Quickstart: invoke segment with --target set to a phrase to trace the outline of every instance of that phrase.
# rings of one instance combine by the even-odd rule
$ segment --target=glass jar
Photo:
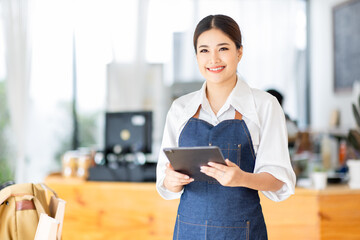
[[[68,151],[63,155],[62,164],[62,175],[65,177],[76,177],[77,173],[78,163],[78,152],[76,151]]]

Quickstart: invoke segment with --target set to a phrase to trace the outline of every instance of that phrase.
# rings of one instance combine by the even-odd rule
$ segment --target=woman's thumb
[[[236,164],[232,162],[228,159],[225,160],[225,161],[227,165],[227,166],[231,167],[236,166]]]

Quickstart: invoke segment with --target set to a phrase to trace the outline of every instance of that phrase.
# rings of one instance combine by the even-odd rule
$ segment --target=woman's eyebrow
[[[228,43],[221,43],[216,46],[218,46],[231,45]]]
[[[209,46],[207,45],[201,45],[197,48],[207,48]]]
[[[226,43],[220,43],[216,45],[219,46],[229,45],[231,44],[224,42]],[[207,45],[201,45],[197,48],[206,48],[210,46]]]

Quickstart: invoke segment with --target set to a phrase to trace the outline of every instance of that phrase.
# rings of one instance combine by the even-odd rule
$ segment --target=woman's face
[[[236,74],[237,66],[242,56],[242,48],[237,49],[235,43],[224,33],[218,29],[214,28],[204,32],[198,37],[197,46],[197,60],[199,69],[201,73],[208,82],[213,83],[225,83],[231,81],[236,81]]]

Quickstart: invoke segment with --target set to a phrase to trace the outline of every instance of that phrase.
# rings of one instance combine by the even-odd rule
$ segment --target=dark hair
[[[267,92],[274,96],[275,97],[276,97],[280,105],[282,105],[283,99],[283,95],[278,91],[274,89],[268,89]]]
[[[235,44],[237,49],[239,49],[242,45],[242,37],[240,29],[238,25],[231,17],[224,15],[209,15],[201,20],[198,24],[194,32],[193,41],[194,45],[195,53],[197,53],[197,41],[199,36],[204,32],[214,28],[218,29],[225,33]]]

